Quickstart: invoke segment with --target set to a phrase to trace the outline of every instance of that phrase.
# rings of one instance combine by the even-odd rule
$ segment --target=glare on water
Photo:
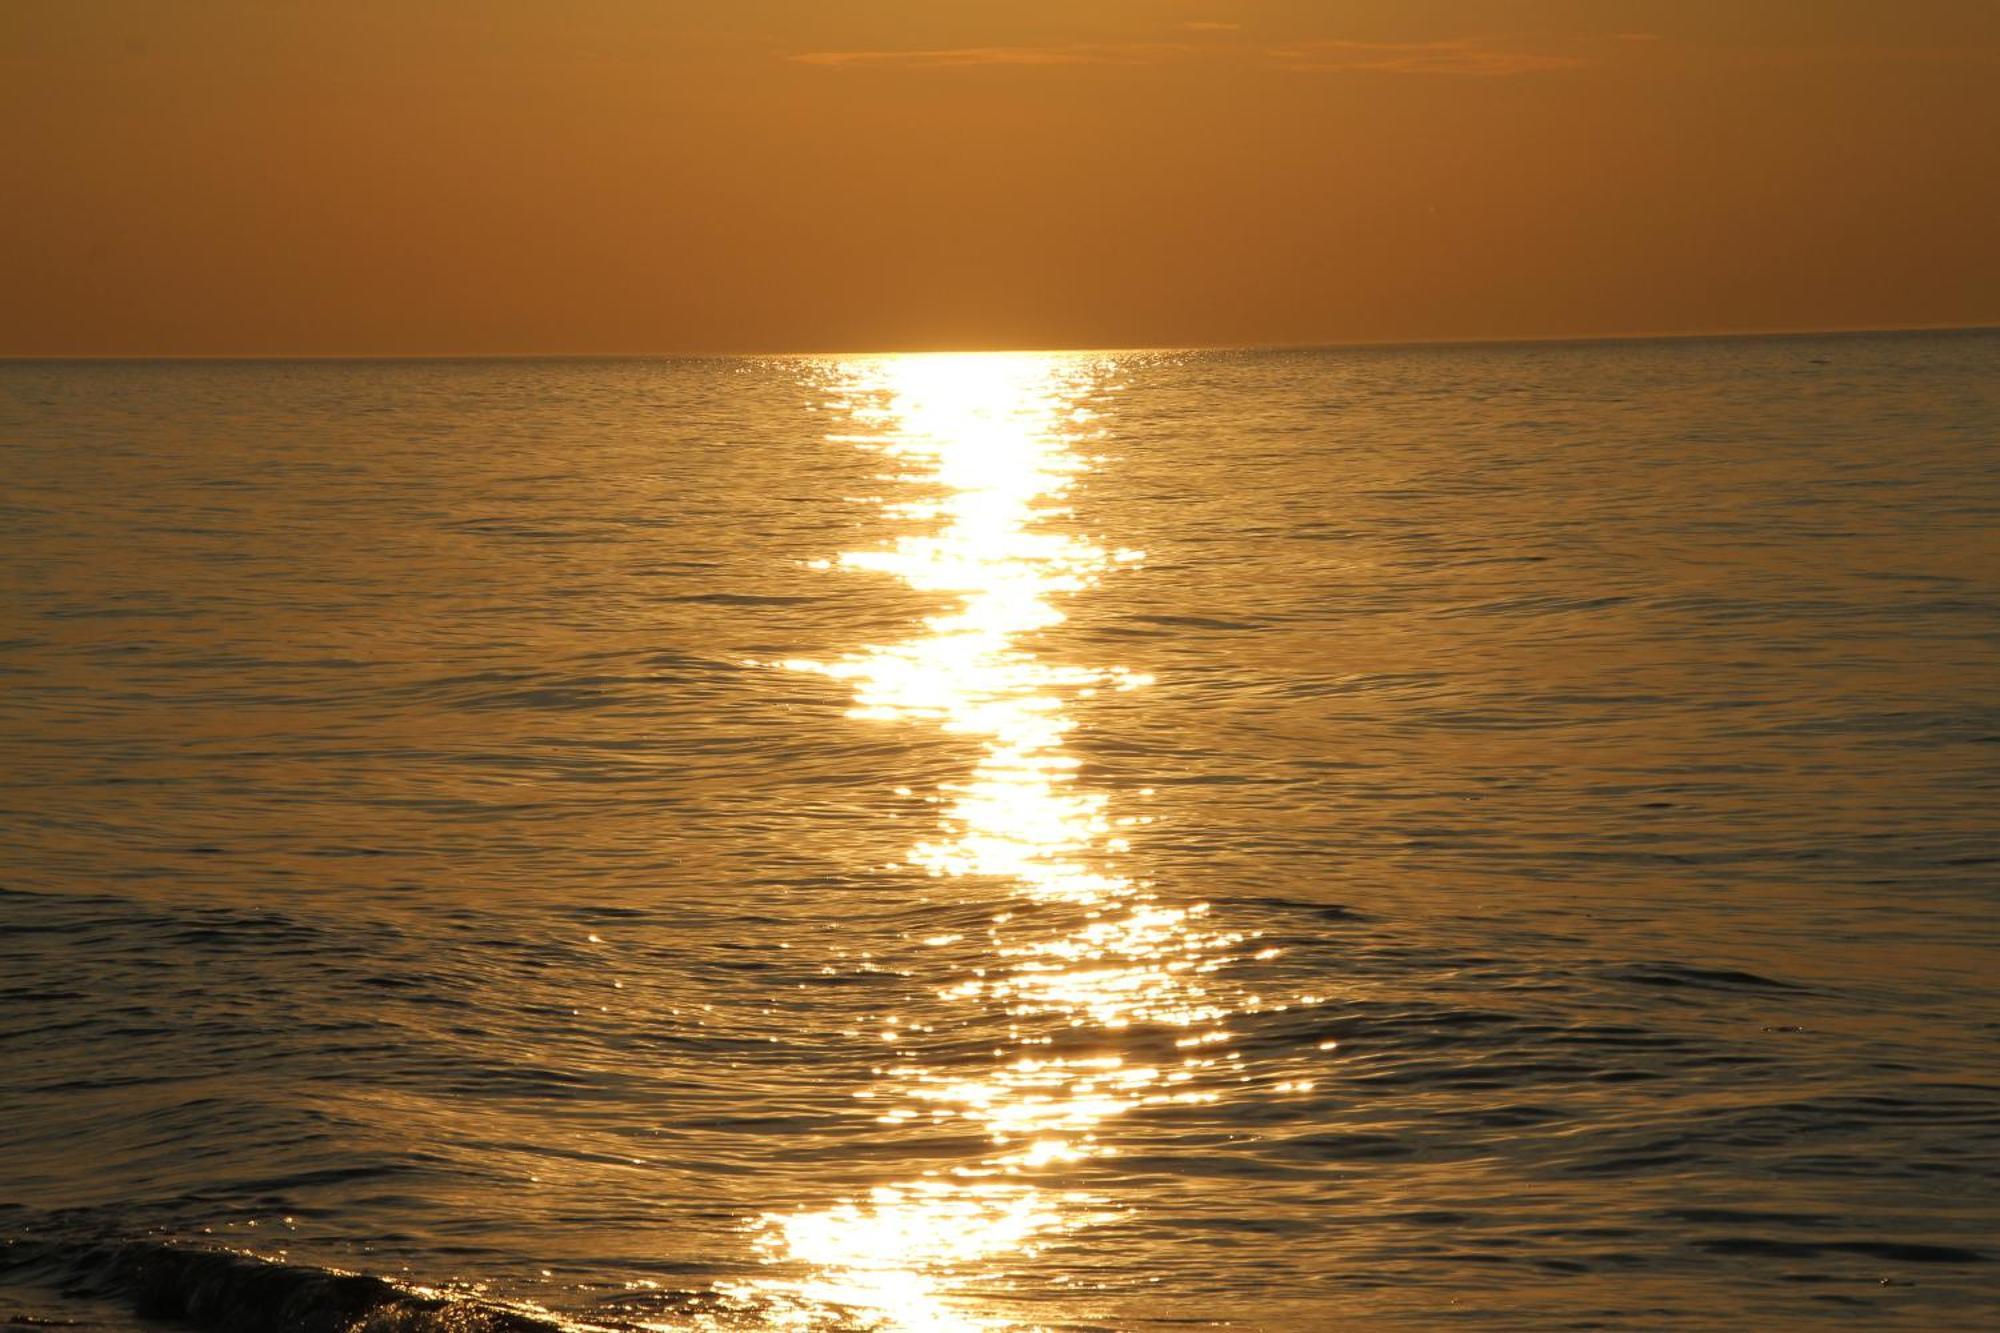
[[[1117,868],[1125,844],[1107,792],[1083,787],[1065,745],[1071,699],[1098,691],[1142,689],[1149,678],[1123,665],[1048,662],[1022,643],[1025,636],[1063,621],[1062,602],[1144,553],[1111,549],[1062,529],[1065,493],[1085,471],[1092,416],[1081,403],[1098,367],[1073,356],[979,355],[872,359],[843,366],[838,401],[852,427],[832,441],[881,453],[899,494],[882,502],[891,516],[923,525],[885,547],[842,554],[842,568],[884,574],[956,601],[913,637],[830,661],[786,664],[851,683],[856,722],[935,726],[979,740],[984,753],[971,773],[934,794],[943,814],[937,832],[909,849],[908,862],[938,877],[985,877],[996,885],[992,958],[939,997],[1021,1018],[1016,1047],[977,1072],[896,1066],[862,1096],[886,1121],[957,1118],[979,1127],[991,1150],[951,1172],[891,1183],[827,1209],[764,1218],[766,1256],[812,1276],[760,1284],[767,1298],[796,1301],[801,1322],[820,1304],[848,1307],[891,1329],[987,1328],[1004,1322],[966,1309],[953,1292],[1003,1257],[1018,1255],[1103,1213],[1107,1202],[1063,1185],[1064,1165],[1116,1151],[1103,1135],[1108,1122],[1146,1103],[1214,1099],[1193,1083],[1221,1060],[1213,1042],[1191,1037],[1185,1059],[1170,1069],[1112,1054],[1070,1059],[1044,1053],[1029,1028],[1080,1027],[1114,1032],[1138,1021],[1210,1029],[1231,1010],[1203,984],[1242,937],[1206,927],[1200,906],[1174,906]],[[1080,907],[1087,924],[1064,933],[1009,933],[1008,896]]]
[[[395,1323],[411,1282],[449,1296],[416,1322],[509,1323],[516,1308],[570,1329],[1164,1328],[1196,1318],[1267,1330],[1717,1326],[1986,1327],[1994,1301],[1994,704],[1992,554],[2000,333],[906,360],[0,363],[0,748],[9,762],[0,825],[0,1325],[12,1314],[139,1333],[128,1305],[217,1300],[257,1327],[351,1311],[352,1271],[396,1279],[366,1318]]]

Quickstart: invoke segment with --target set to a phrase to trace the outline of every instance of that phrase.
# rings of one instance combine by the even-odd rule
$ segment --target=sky
[[[2000,2],[1984,0],[0,0],[0,355],[384,355],[668,353],[1299,344],[2000,324]]]

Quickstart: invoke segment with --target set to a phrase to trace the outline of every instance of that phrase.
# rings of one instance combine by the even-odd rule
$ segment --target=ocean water
[[[2000,858],[2000,333],[1344,350],[720,360],[0,364],[0,1317],[114,1331],[171,1319],[235,1330],[705,1329],[1974,1328],[2000,1320],[2000,995],[1994,886]]]

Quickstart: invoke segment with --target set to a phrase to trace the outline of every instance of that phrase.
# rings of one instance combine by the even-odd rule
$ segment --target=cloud
[[[1421,42],[1376,42],[1317,40],[1272,47],[1218,46],[1171,42],[1026,45],[887,50],[826,51],[799,53],[786,58],[793,63],[832,69],[944,69],[1154,65],[1186,60],[1249,61],[1297,72],[1350,72],[1429,76],[1503,77],[1582,67],[1594,62],[1572,53],[1512,47],[1490,39],[1462,38]],[[1235,30],[1235,24],[1190,23],[1182,26],[1208,31]]]
[[[912,50],[809,52],[787,57],[794,63],[833,68],[957,68],[987,66],[1035,67],[1040,66],[1123,65],[1155,63],[1185,54],[1186,48],[1170,44],[1128,44],[1076,44],[1033,46],[999,46]]]
[[[1180,25],[1184,30],[1200,32],[1232,32],[1241,30],[1241,24],[1231,22],[1209,21],[1189,21]]]
[[[1502,77],[1582,67],[1592,62],[1573,54],[1506,47],[1483,40],[1470,38],[1425,42],[1391,43],[1332,40],[1301,43],[1267,51],[1268,58],[1283,68],[1298,71],[1335,71],[1447,76]]]

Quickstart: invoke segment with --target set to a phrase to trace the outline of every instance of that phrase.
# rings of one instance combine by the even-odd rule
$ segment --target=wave
[[[608,1326],[574,1324],[488,1302],[401,1286],[378,1277],[279,1262],[244,1253],[141,1240],[60,1241],[0,1237],[0,1279],[58,1287],[67,1295],[121,1301],[142,1319],[175,1321],[217,1333],[579,1333]]]

